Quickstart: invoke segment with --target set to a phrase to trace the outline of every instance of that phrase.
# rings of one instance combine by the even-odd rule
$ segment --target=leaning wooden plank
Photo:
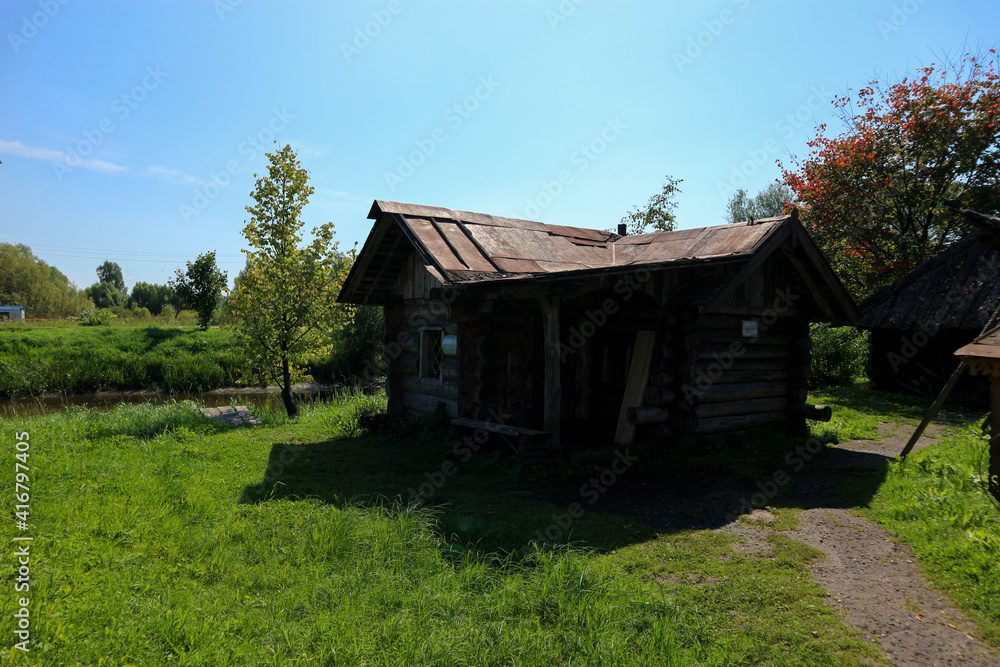
[[[618,420],[615,438],[615,444],[620,445],[632,443],[635,435],[635,425],[629,423],[627,418],[629,408],[641,407],[645,390],[647,386],[655,339],[655,332],[640,329],[637,333],[623,399]]]

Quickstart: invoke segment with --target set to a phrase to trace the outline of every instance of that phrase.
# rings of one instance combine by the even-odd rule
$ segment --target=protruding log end
[[[832,409],[830,406],[814,405],[806,403],[801,403],[794,409],[795,413],[800,415],[809,420],[825,422],[829,422],[832,417]]]
[[[627,422],[632,425],[660,424],[669,421],[669,414],[667,410],[655,407],[634,407],[628,409],[626,416]]]

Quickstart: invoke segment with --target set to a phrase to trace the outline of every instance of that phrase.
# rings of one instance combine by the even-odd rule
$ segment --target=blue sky
[[[536,2],[268,2],[257,0],[86,1],[82,0],[5,0],[0,6],[0,241],[25,243],[82,288],[96,280],[94,269],[104,258],[120,262],[127,281],[165,282],[179,265],[211,249],[232,278],[239,269],[249,194],[275,140],[295,146],[317,192],[304,213],[307,227],[333,220],[342,249],[364,241],[371,224],[365,217],[373,199],[390,199],[605,229],[660,188],[666,173],[683,179],[678,214],[680,228],[720,224],[728,194],[739,184],[755,193],[780,175],[774,160],[805,153],[816,123],[832,121],[830,99],[875,77],[894,79],[950,54],[994,46],[1000,31],[1000,5],[993,0],[954,2],[939,0],[872,1],[728,0],[717,2],[618,2],[587,0]]]

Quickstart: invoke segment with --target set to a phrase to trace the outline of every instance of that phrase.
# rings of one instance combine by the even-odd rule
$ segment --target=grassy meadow
[[[442,425],[429,419],[368,431],[366,415],[381,408],[381,397],[353,396],[331,405],[308,406],[297,422],[266,412],[261,427],[229,427],[204,419],[194,403],[125,406],[104,414],[80,409],[0,424],[0,439],[12,445],[15,431],[30,433],[32,569],[32,653],[8,651],[8,661],[20,665],[504,665],[802,665],[887,664],[880,651],[834,615],[805,566],[819,553],[782,535],[771,537],[769,554],[740,553],[736,536],[695,528],[655,532],[635,517],[589,509],[565,525],[567,506],[552,490],[567,489],[571,500],[585,481],[612,466],[612,459],[538,472],[523,470],[499,451],[481,450],[466,461],[456,455]],[[429,479],[435,491],[421,507],[406,500]],[[14,449],[6,446],[11,473],[0,478],[3,497],[12,497]],[[16,596],[0,595],[0,615],[10,620]],[[554,525],[565,526],[541,548],[533,540]],[[2,530],[9,545],[13,529],[8,521]]]
[[[0,326],[0,397],[17,397],[56,393],[85,393],[99,391],[153,389],[191,392],[236,385],[242,367],[240,355],[233,349],[230,333],[217,329],[202,330],[191,328],[147,326],[117,326],[85,327],[76,325],[39,327],[17,323]]]

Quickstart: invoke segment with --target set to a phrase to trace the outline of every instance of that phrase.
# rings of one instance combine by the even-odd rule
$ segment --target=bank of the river
[[[190,400],[206,407],[221,407],[237,403],[271,411],[284,410],[278,386],[246,386],[242,387],[226,387],[198,392],[170,392],[154,390],[108,391],[78,394],[64,394],[52,393],[36,396],[13,398],[0,398],[0,419],[25,418],[57,413],[76,408],[84,408],[101,412],[113,410],[120,405],[163,405]],[[298,402],[307,404],[332,400],[353,391],[350,387],[315,383],[305,383],[292,386]],[[378,384],[364,388],[368,392],[382,391]]]
[[[5,327],[0,334],[0,397],[37,396],[52,393],[75,394],[105,391],[154,389],[172,392],[198,392],[238,384],[243,363],[233,344],[233,337],[229,332],[217,329],[202,330],[177,327],[41,327]]]

